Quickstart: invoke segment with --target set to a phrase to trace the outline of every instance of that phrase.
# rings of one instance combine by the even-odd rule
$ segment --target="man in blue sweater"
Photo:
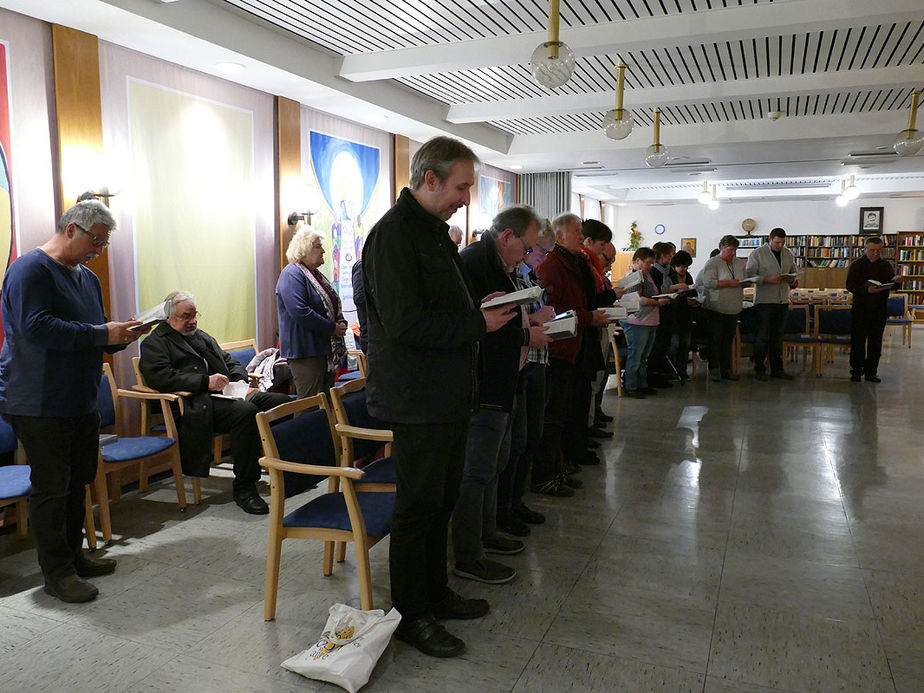
[[[66,602],[83,602],[95,599],[99,590],[84,578],[114,572],[115,560],[90,558],[82,552],[85,486],[95,478],[98,458],[99,415],[96,407],[103,352],[121,350],[144,332],[130,329],[141,324],[137,321],[109,322],[105,316],[99,279],[84,265],[98,256],[107,245],[117,223],[107,207],[95,199],[77,203],[62,215],[54,235],[43,245],[21,256],[9,268],[2,283],[2,316],[5,338],[0,356],[0,413],[12,426],[27,455],[31,470],[30,517],[46,592]]]

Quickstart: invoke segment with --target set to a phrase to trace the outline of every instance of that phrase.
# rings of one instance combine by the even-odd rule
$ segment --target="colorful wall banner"
[[[9,48],[6,42],[0,40],[0,265],[2,269],[1,280],[10,263],[16,258],[15,223],[13,204],[13,196],[11,150],[11,104],[9,86]],[[0,322],[0,344],[3,339],[3,328]]]

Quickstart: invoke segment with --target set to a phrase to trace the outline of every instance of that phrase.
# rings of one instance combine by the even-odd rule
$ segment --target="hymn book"
[[[542,287],[532,287],[508,293],[502,295],[483,302],[480,307],[483,309],[495,308],[508,305],[520,305],[537,302],[541,297],[543,291]]]

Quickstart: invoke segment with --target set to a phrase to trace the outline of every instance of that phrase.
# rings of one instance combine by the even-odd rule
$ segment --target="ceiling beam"
[[[848,28],[867,21],[872,24],[921,20],[921,0],[791,0],[771,4],[749,5],[705,11],[691,12],[561,29],[560,38],[571,47],[577,56],[620,54],[638,50],[652,50],[679,45],[743,40],[766,36]],[[503,65],[526,64],[535,46],[547,40],[547,32],[531,32],[515,35],[343,56],[338,75],[350,81],[365,82]]]
[[[766,77],[744,80],[692,84],[674,87],[658,87],[639,89],[626,89],[624,107],[630,110],[642,111],[679,105],[733,98],[747,99],[780,98],[833,93],[859,89],[919,88],[924,85],[924,72],[919,65],[905,66],[778,77]],[[533,118],[574,113],[593,113],[614,108],[614,91],[592,93],[553,95],[545,97],[459,104],[450,106],[447,116],[448,121],[454,123],[472,123],[519,118]]]

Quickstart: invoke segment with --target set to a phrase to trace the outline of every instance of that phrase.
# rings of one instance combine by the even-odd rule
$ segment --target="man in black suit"
[[[148,386],[163,392],[188,392],[192,395],[184,399],[183,413],[179,420],[181,462],[185,475],[208,477],[211,463],[211,443],[214,432],[230,434],[234,471],[233,494],[235,502],[246,512],[252,514],[267,514],[269,508],[257,491],[256,483],[260,478],[259,459],[263,452],[254,415],[291,400],[286,394],[252,391],[243,399],[228,399],[212,397],[231,382],[247,380],[247,373],[239,362],[219,347],[215,339],[197,328],[198,313],[194,295],[177,290],[166,298],[168,319],[159,325],[141,344],[140,368]]]

